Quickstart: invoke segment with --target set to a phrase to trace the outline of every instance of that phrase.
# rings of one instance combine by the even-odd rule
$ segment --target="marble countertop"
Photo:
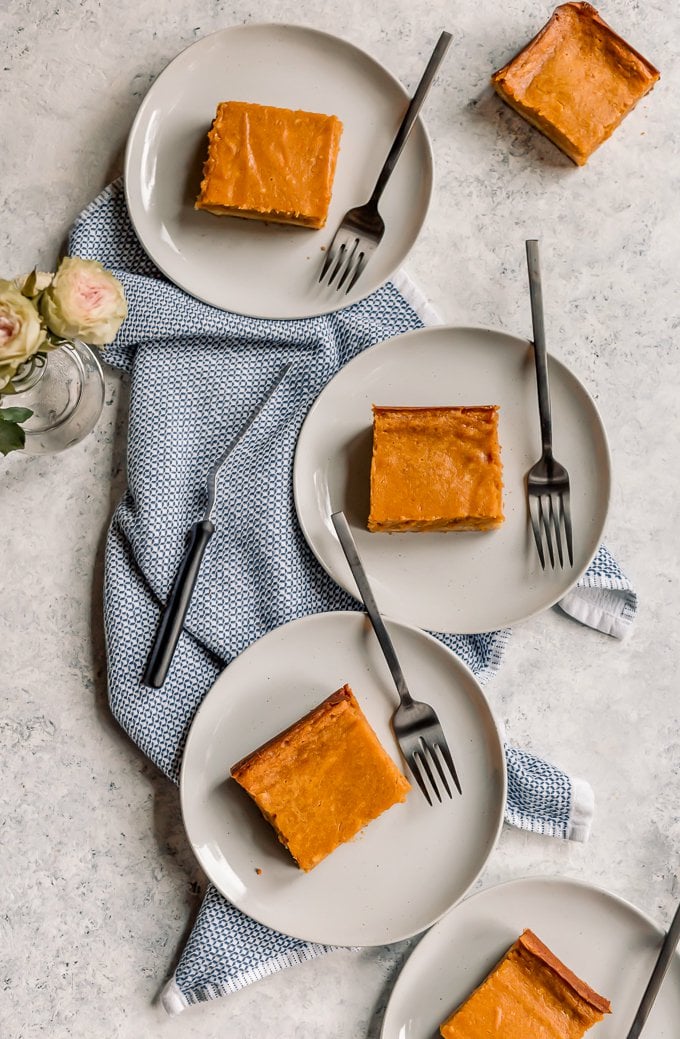
[[[146,91],[170,59],[197,38],[230,24],[260,20],[303,22],[336,33],[369,50],[411,88],[440,29],[454,33],[452,51],[426,109],[438,174],[431,211],[406,268],[449,324],[495,327],[530,336],[523,240],[539,237],[544,258],[546,318],[551,349],[578,373],[599,405],[611,442],[615,483],[605,539],[640,593],[640,609],[634,635],[622,643],[588,630],[553,609],[517,628],[488,695],[512,741],[591,781],[598,803],[591,838],[584,846],[505,829],[480,883],[545,874],[582,878],[620,894],[665,925],[678,899],[680,734],[677,626],[680,613],[680,480],[675,455],[680,426],[678,273],[680,269],[680,68],[676,60],[680,13],[671,0],[610,0],[600,13],[662,71],[662,80],[585,167],[578,169],[491,93],[487,80],[545,21],[553,7],[514,0],[468,4],[398,0],[351,1],[322,12],[308,0],[263,0],[259,5],[211,0],[119,0],[114,8],[98,0],[7,0],[0,9],[3,206],[0,234],[2,277],[53,264],[75,215],[120,171],[127,133]],[[197,912],[205,882],[186,843],[175,788],[146,761],[108,713],[101,611],[103,548],[108,521],[125,485],[126,382],[108,370],[105,411],[93,435],[61,456],[12,455],[0,463],[0,524],[5,533],[0,604],[2,775],[2,988],[0,1034],[9,1039],[80,1036],[228,1039],[378,1037],[384,1004],[410,945],[334,954],[281,973],[235,994],[168,1019],[156,1001]]]

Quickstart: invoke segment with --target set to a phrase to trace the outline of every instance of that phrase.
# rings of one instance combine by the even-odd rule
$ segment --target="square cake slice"
[[[579,165],[585,164],[590,155],[607,139],[636,104],[654,85],[659,78],[659,72],[601,19],[595,8],[586,2],[570,2],[559,6],[541,31],[511,61],[492,76],[492,84],[500,96]]]
[[[320,228],[325,224],[331,197],[342,127],[342,123],[336,116],[235,101],[220,102],[208,136],[208,154],[204,166],[202,184],[194,207],[221,216],[233,216]]]
[[[368,528],[371,532],[484,531],[498,527],[503,522],[502,499],[502,468],[498,435],[498,408],[494,406],[457,407],[384,407],[373,405],[373,447],[370,484],[370,509]]]
[[[345,684],[301,719],[234,765],[231,770],[232,777],[251,797],[302,870],[309,871],[341,844],[350,840],[365,826],[392,806],[405,800],[410,785],[382,746],[363,713],[350,687]]]
[[[598,994],[568,968],[529,930],[525,930],[486,979],[440,1027],[440,1035],[445,1039],[477,1039],[482,1036],[492,1036],[496,1039],[579,1039],[611,1009],[609,1001]]]

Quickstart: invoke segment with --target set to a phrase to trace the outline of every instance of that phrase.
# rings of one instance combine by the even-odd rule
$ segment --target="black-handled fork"
[[[162,614],[153,645],[148,658],[142,681],[144,685],[156,688],[161,688],[166,679],[191,600],[200,568],[206,548],[215,528],[211,519],[204,518],[191,526],[187,536],[186,546],[173,584]]]
[[[142,684],[154,688],[162,687],[166,679],[191,601],[205,551],[215,529],[212,517],[215,505],[218,474],[224,464],[272,398],[290,369],[291,364],[287,364],[271,390],[241,430],[210,468],[207,478],[207,499],[203,518],[192,525],[188,532],[185,549],[167,601],[164,607],[142,679]]]

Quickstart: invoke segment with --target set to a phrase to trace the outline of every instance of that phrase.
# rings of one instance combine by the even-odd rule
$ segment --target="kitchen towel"
[[[121,180],[108,187],[77,219],[69,239],[69,253],[102,261],[124,284],[130,314],[104,358],[131,376],[127,490],[113,517],[106,547],[104,602],[110,707],[135,744],[176,784],[184,745],[195,712],[225,665],[260,636],[282,623],[311,613],[361,608],[318,566],[297,525],[292,495],[291,474],[296,439],[307,411],[326,383],[347,361],[372,344],[439,320],[406,276],[399,275],[363,301],[327,316],[299,321],[262,321],[215,309],[185,294],[162,276],[140,246],[128,217]],[[280,969],[324,953],[328,948],[275,933],[244,915],[209,885],[200,912],[162,1001],[169,1012],[231,992]],[[161,691],[143,687],[140,680],[162,607],[175,576],[188,528],[203,513],[206,470],[276,386],[275,391],[230,456],[220,475],[215,534],[211,540],[168,678]],[[525,829],[567,839],[587,840],[594,798],[589,784],[522,750],[506,745],[508,776],[507,822]],[[561,606],[584,623],[621,638],[632,627],[637,598],[611,555],[602,546],[582,581]],[[477,635],[438,635],[485,683],[498,671],[510,632],[506,630]]]

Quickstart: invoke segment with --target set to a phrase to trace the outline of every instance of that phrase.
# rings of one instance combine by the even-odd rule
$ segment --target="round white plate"
[[[345,295],[317,284],[325,252],[346,209],[367,201],[408,102],[407,92],[386,68],[349,42],[309,28],[282,24],[254,24],[229,27],[199,40],[176,57],[152,85],[141,106],[129,134],[125,162],[125,185],[128,208],[138,237],[152,260],[168,278],[195,297],[218,307],[261,318],[302,318],[332,311],[363,298],[386,281],[406,257],[416,239],[426,215],[432,189],[433,167],[429,137],[419,119],[380,202],[387,233],[355,288]],[[238,100],[337,115],[344,124],[327,226],[316,230],[217,216],[193,208],[200,186],[208,132],[219,101]]]
[[[611,1002],[612,1011],[591,1032],[598,1039],[623,1039],[628,1033],[663,939],[660,929],[651,919],[622,898],[586,884],[559,878],[528,878],[485,889],[462,902],[422,939],[406,963],[390,996],[380,1039],[439,1039],[439,1025],[471,994],[525,928],[531,929],[565,965]],[[643,1033],[651,1039],[676,1039],[680,1017],[680,959],[676,954]]]
[[[350,595],[359,596],[330,519],[332,511],[345,511],[381,610],[394,618],[433,631],[471,633],[498,629],[528,618],[558,601],[584,572],[598,548],[607,513],[610,489],[610,460],[605,432],[593,400],[575,376],[560,362],[549,358],[555,456],[570,472],[575,564],[573,569],[541,570],[528,519],[525,479],[528,470],[541,453],[533,354],[530,342],[493,330],[434,326],[375,345],[348,363],[327,385],[308,414],[299,437],[294,464],[294,492],[298,518],[307,541],[323,567]],[[373,405],[499,405],[499,437],[502,451],[505,523],[493,532],[370,534],[366,528],[369,506]]]
[[[231,765],[302,716],[345,683],[349,684],[385,749],[401,767],[399,753],[388,722],[398,700],[371,626],[363,614],[349,612],[314,615],[283,625],[256,642],[227,667],[205,699],[191,727],[183,760],[180,784],[182,812],[189,840],[204,871],[223,895],[255,919],[275,929],[309,941],[342,945],[381,945],[421,932],[446,912],[474,882],[495,845],[502,824],[506,790],[505,759],[500,738],[486,699],[472,673],[445,646],[423,632],[390,622],[388,626],[413,695],[431,703],[439,715],[459,772],[463,793],[430,808],[415,784],[403,805],[394,806],[306,874],[297,867],[249,797],[229,776]]]

